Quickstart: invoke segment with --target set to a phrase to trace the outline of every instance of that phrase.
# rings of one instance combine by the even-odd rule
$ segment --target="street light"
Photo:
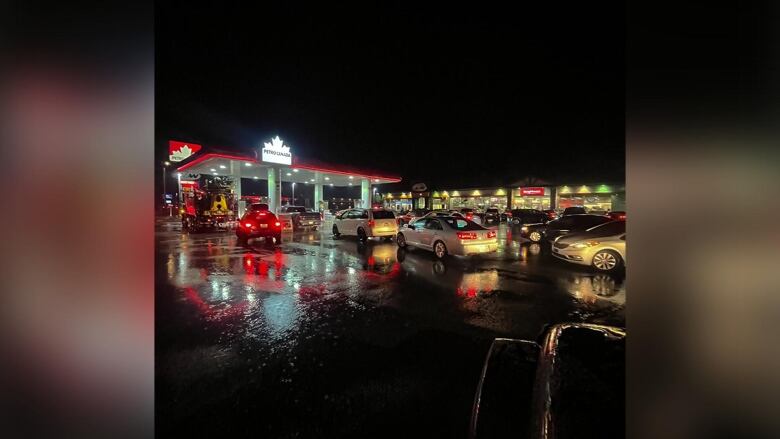
[[[295,199],[294,194],[295,184],[297,183],[293,182],[292,185],[292,205],[295,205]]]
[[[163,199],[165,203],[167,201],[166,197],[167,193],[166,183],[167,177],[166,171],[168,166],[170,165],[170,161],[164,161],[162,171],[163,169],[163,195],[164,195]],[[168,205],[169,209],[169,217],[173,216],[172,215],[172,203]]]

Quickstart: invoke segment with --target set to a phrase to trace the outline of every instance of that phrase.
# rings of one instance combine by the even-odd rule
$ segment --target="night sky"
[[[605,4],[533,6],[521,1],[514,9],[475,7],[445,9],[413,3],[342,7],[329,3],[317,9],[249,3],[242,7],[221,2],[200,6],[195,1],[156,2],[156,141],[161,161],[167,155],[167,139],[177,139],[247,151],[278,133],[300,157],[403,176],[402,190],[417,180],[441,187],[504,185],[532,176],[553,182],[623,181],[624,177],[624,8]]]

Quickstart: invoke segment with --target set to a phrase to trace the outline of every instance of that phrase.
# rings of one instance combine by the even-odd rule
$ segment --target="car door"
[[[420,245],[428,248],[432,247],[433,243],[436,239],[443,229],[442,225],[438,219],[429,219],[425,224],[422,232],[419,238],[420,240]]]
[[[340,233],[347,235],[354,235],[355,233],[353,227],[355,220],[354,218],[356,214],[354,210],[349,210],[344,213],[339,221],[338,230],[339,228]]]
[[[412,243],[416,245],[420,245],[420,238],[425,225],[428,219],[426,218],[420,218],[409,223],[407,227],[403,231],[407,242]]]

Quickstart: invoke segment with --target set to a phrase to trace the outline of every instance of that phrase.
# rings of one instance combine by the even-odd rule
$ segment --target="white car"
[[[593,266],[596,270],[605,272],[614,271],[626,264],[626,240],[625,221],[612,221],[591,228],[583,232],[560,236],[553,241],[552,250],[553,256],[571,263]]]
[[[475,254],[497,252],[497,246],[496,231],[488,229],[474,222],[461,217],[450,216],[448,217],[432,217],[422,218],[403,226],[399,231],[396,237],[397,245],[402,248],[409,246],[432,250],[436,256],[441,259],[450,254],[465,256]]]
[[[372,237],[380,237],[390,241],[398,232],[398,226],[393,212],[389,210],[379,209],[350,209],[339,212],[334,219],[334,223],[332,229],[332,233],[336,238],[342,235],[351,236],[357,236],[359,240],[363,242]]]

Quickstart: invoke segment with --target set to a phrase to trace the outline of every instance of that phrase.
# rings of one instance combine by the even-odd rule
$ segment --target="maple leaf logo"
[[[178,152],[178,155],[185,157],[189,157],[193,152],[193,150],[186,144],[180,148]]]
[[[272,138],[270,143],[265,141],[264,143],[265,148],[272,149],[288,153],[290,152],[290,148],[284,145],[282,140],[281,140],[278,135],[276,137]]]

